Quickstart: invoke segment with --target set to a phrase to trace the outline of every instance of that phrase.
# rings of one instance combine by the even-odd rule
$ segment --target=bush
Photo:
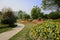
[[[60,23],[58,22],[48,21],[43,22],[45,23],[35,25],[34,27],[33,25],[33,29],[32,27],[29,33],[30,38],[33,40],[60,40]]]
[[[14,15],[12,10],[6,9],[9,11],[5,12],[2,11],[2,18],[1,23],[6,24],[8,24],[10,26],[14,25],[14,24],[16,21],[16,17]]]

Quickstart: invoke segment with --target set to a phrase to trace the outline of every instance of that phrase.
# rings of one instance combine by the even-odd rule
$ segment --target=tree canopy
[[[16,18],[14,14],[13,15],[13,11],[9,8],[6,8],[6,11],[4,8],[2,11],[2,18],[1,23],[6,24],[8,24],[10,26],[14,25],[15,21],[16,23]]]
[[[34,6],[31,11],[31,15],[33,19],[43,18],[43,13],[42,13],[40,8],[38,6]]]
[[[19,18],[18,16],[18,18],[22,20],[26,20],[30,19],[30,15],[27,14],[27,13],[20,10],[18,13]]]
[[[0,10],[0,15],[2,15],[2,12]]]
[[[60,18],[60,14],[57,12],[52,12],[47,16],[50,16],[48,17],[52,19],[56,19]]]
[[[60,0],[42,0],[42,8],[45,9],[49,9],[56,10],[60,11],[59,8],[60,10]]]

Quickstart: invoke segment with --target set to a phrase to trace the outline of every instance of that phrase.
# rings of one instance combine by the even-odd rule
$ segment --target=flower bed
[[[60,23],[58,22],[48,21],[43,22],[42,24],[38,24],[32,27],[30,31],[29,32],[29,37],[33,40],[60,40]]]

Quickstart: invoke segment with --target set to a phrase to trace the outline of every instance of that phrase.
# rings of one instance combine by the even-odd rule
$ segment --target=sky
[[[16,11],[21,10],[27,12],[25,13],[30,13],[30,12],[34,5],[35,7],[36,5],[40,7],[41,7],[42,0],[0,0],[0,10],[3,8],[9,7],[13,9],[12,10]],[[47,12],[46,11],[46,13],[47,13]]]

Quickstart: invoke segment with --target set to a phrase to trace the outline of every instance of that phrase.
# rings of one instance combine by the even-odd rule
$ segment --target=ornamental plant
[[[58,22],[49,21],[45,21],[41,24],[38,24],[33,26],[29,32],[29,37],[33,40],[60,40],[60,23]]]

